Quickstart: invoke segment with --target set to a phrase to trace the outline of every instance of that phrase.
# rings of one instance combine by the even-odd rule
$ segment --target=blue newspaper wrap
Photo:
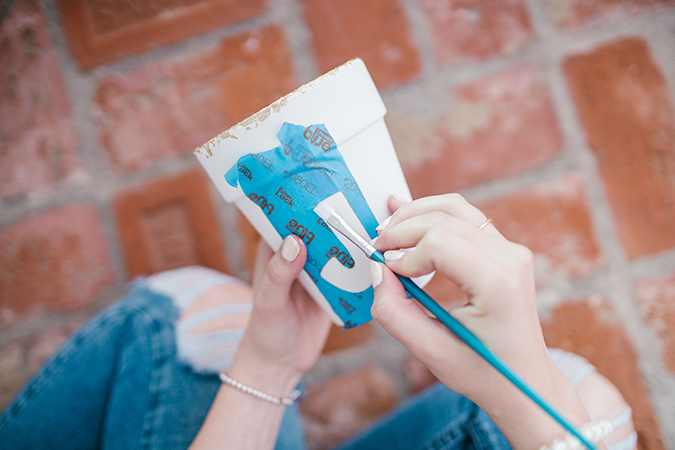
[[[370,312],[373,299],[373,286],[357,293],[348,292],[332,284],[321,277],[321,270],[331,258],[336,258],[344,267],[354,268],[354,259],[331,229],[313,210],[323,200],[341,191],[371,238],[377,237],[376,228],[378,223],[330,134],[323,124],[302,126],[285,122],[277,136],[281,145],[271,150],[243,155],[224,175],[226,181],[233,187],[240,186],[249,199],[259,206],[277,232],[284,238],[292,233],[301,238],[306,246],[308,254],[304,269],[325,297],[337,315],[345,324],[344,329],[360,325],[372,319]]]

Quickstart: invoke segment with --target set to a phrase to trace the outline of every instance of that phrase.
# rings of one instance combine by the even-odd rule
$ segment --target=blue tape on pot
[[[284,238],[292,233],[300,237],[306,245],[308,257],[304,268],[347,328],[360,325],[372,319],[370,312],[373,296],[372,286],[360,292],[348,292],[325,280],[320,272],[333,257],[347,268],[354,267],[354,259],[339,239],[313,210],[322,201],[339,192],[343,193],[352,209],[371,238],[376,237],[377,221],[327,129],[323,124],[313,125],[306,127],[285,122],[277,136],[282,144],[274,149],[242,156],[225,175],[225,180],[234,187],[240,186],[246,195],[261,208],[277,232]]]

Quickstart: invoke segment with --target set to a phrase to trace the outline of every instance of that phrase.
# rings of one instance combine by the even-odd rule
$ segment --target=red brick
[[[38,338],[32,345],[28,351],[27,356],[27,362],[29,370],[32,372],[38,369],[47,358],[53,354],[64,342],[70,333],[70,327],[60,326],[43,331]]]
[[[490,0],[421,0],[431,27],[436,58],[442,66],[462,62],[479,61],[493,56],[511,53],[523,47],[533,36],[533,32],[525,5],[522,0],[502,0],[498,2]]]
[[[375,336],[375,331],[371,323],[366,324],[343,331],[341,327],[334,325],[332,326],[323,349],[323,354],[329,353],[334,351],[343,350],[363,345],[371,341]]]
[[[110,0],[58,0],[57,3],[70,49],[81,69],[89,69],[99,64],[115,60],[122,57],[142,52],[157,46],[173,43],[187,37],[208,31],[227,24],[252,17],[262,12],[266,7],[266,0],[163,0],[148,2],[137,0],[118,2]]]
[[[620,320],[607,301],[597,298],[582,301],[568,302],[557,308],[550,319],[543,324],[547,345],[575,353],[584,357],[617,387],[633,410],[633,420],[639,437],[638,446],[641,450],[665,450],[659,426],[646,388],[640,372],[635,349]]]
[[[675,247],[675,234],[672,229],[675,221],[675,113],[668,84],[642,39],[630,37],[609,43],[588,53],[569,57],[564,63],[564,69],[586,133],[588,144],[596,158],[598,167],[606,188],[607,196],[613,210],[620,238],[630,259]]]
[[[527,65],[492,75],[457,88],[447,108],[436,118],[427,120],[411,117],[388,116],[387,122],[402,165],[414,197],[446,193],[484,181],[508,175],[537,166],[551,159],[561,149],[562,141],[542,70],[535,65]]]
[[[366,2],[359,0],[303,0],[305,15],[312,34],[312,41],[315,53],[320,68],[324,73],[355,57],[359,57],[363,59],[378,88],[383,89],[393,84],[410,81],[418,75],[421,69],[420,57],[412,41],[407,18],[398,0],[370,0]]]
[[[550,15],[557,25],[567,30],[574,30],[587,29],[638,14],[657,10],[667,5],[675,5],[675,1],[671,0],[596,0],[592,1],[584,0],[544,0],[544,4]]]
[[[196,169],[176,175],[167,176],[148,183],[140,188],[126,190],[118,194],[113,204],[126,265],[129,278],[190,265],[199,265],[230,273],[231,270],[225,259],[224,246],[217,217],[213,209],[208,182],[200,169]]]
[[[127,74],[117,74],[104,77],[100,82],[95,93],[97,126],[101,145],[116,166],[125,170],[137,170],[148,166],[160,158],[188,154],[204,142],[286,94],[294,88],[294,77],[291,63],[281,30],[274,25],[261,30],[241,34],[223,40],[218,46],[183,56],[152,61]]]
[[[77,146],[77,136],[71,114],[59,61],[50,40],[43,11],[36,0],[14,3],[7,17],[3,19],[0,36],[0,197],[8,197],[33,192],[45,191],[62,184],[82,172],[82,167],[76,156]]]
[[[258,244],[261,238],[259,234],[246,218],[246,217],[239,213],[237,213],[237,223],[239,234],[239,239],[241,243],[240,248],[240,256],[239,260],[242,262],[244,267],[252,277],[255,267]],[[250,283],[253,280],[249,279]]]
[[[583,276],[590,275],[598,269],[603,259],[594,234],[583,182],[575,175],[568,175],[563,178],[553,182],[541,184],[505,197],[496,199],[479,205],[482,211],[492,218],[496,227],[510,240],[528,246],[538,257],[540,262],[545,262],[544,272],[539,275],[574,276]]]
[[[11,399],[14,394],[30,376],[31,372],[27,367],[25,360],[25,350],[26,344],[24,339],[14,341],[0,350],[0,408],[3,408],[6,403]]]
[[[78,308],[90,304],[103,287],[113,280],[113,272],[103,224],[96,210],[90,205],[81,204],[57,208],[19,221],[0,231],[0,304],[2,308],[21,313],[41,307],[57,310]]]
[[[369,365],[360,369],[331,379],[324,383],[312,386],[308,390],[307,394],[299,403],[303,421],[308,447],[315,450],[331,448],[394,407],[398,401],[393,380],[388,374],[376,365]]]
[[[635,287],[639,303],[645,319],[651,328],[661,341],[661,357],[664,365],[671,371],[675,373],[675,274],[668,277],[651,278],[637,281]]]

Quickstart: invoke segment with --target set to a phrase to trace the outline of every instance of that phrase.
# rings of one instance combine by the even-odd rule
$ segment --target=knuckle
[[[446,221],[448,217],[448,215],[444,212],[440,211],[436,210],[438,211],[434,211],[429,214],[429,219],[431,223],[442,223]]]
[[[515,263],[519,268],[524,269],[531,269],[534,265],[534,253],[527,247],[523,245],[517,244],[513,244],[513,258]]]
[[[451,204],[464,205],[468,204],[468,202],[461,194],[457,193],[447,193],[449,194],[444,194],[444,200]]]
[[[448,241],[452,237],[447,232],[447,225],[443,223],[439,223],[431,227],[425,236],[426,240],[425,244],[433,248],[437,247],[443,243]]]
[[[430,227],[425,237],[427,246],[428,244],[432,249],[441,247],[445,247],[456,239],[456,235],[455,230],[456,224],[451,217],[443,213],[439,213],[444,217]]]
[[[371,315],[383,328],[387,329],[392,321],[393,314],[393,310],[385,299],[380,298],[372,304],[371,309]]]
[[[270,284],[274,286],[278,286],[284,284],[286,276],[285,272],[280,264],[276,264],[275,261],[270,261],[267,268],[267,277]]]

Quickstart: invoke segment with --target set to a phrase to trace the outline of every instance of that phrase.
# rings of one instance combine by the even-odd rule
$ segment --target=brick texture
[[[14,394],[29,377],[31,373],[25,362],[23,342],[14,341],[0,351],[0,409],[11,399]]]
[[[200,265],[231,274],[231,269],[226,262],[223,243],[217,218],[213,209],[207,181],[201,170],[197,169],[155,180],[138,189],[129,189],[118,194],[113,203],[128,276],[132,278],[139,275],[145,275],[189,265]]]
[[[60,66],[49,36],[43,11],[36,0],[16,2],[0,26],[0,197],[10,197],[22,194],[49,190],[82,172],[82,168],[77,158],[77,136],[71,115]]]
[[[614,214],[619,234],[629,259],[675,247],[675,234],[672,229],[675,221],[675,114],[668,85],[644,41],[631,37],[612,42],[585,54],[570,57],[564,63],[564,69],[587,136],[588,144],[596,158]]]
[[[64,31],[71,51],[82,69],[88,69],[97,65],[158,46],[175,42],[183,38],[207,31],[223,25],[254,16],[265,10],[265,0],[163,0],[148,2],[140,0],[121,1],[101,0],[57,0]]]
[[[593,1],[583,0],[544,0],[543,2],[551,17],[558,26],[568,30],[588,29],[633,15],[657,10],[667,5],[675,5],[675,1],[671,0],[597,0]]]
[[[498,2],[487,0],[422,0],[421,2],[431,26],[436,57],[439,63],[444,66],[454,63],[482,60],[492,56],[511,53],[522,47],[532,38],[533,32],[525,5],[522,0],[502,0]]]
[[[321,71],[326,72],[355,57],[359,57],[363,59],[378,88],[383,89],[393,84],[412,80],[420,71],[421,65],[418,52],[411,39],[407,18],[398,0],[370,0],[366,2],[359,0],[302,0],[307,21],[312,33],[312,41],[316,57]]]
[[[114,279],[104,228],[97,211],[89,205],[81,204],[58,208],[23,219],[3,229],[0,233],[0,306],[5,311],[20,313],[39,308],[58,310],[78,308],[92,303],[101,289]]]
[[[575,175],[568,175],[561,179],[548,183],[544,183],[508,196],[490,201],[479,205],[488,217],[493,218],[494,224],[507,239],[525,245],[535,253],[537,260],[539,281],[543,283],[548,276],[564,277],[585,276],[592,274],[599,268],[603,259],[594,235],[583,182]]]
[[[398,402],[393,381],[389,374],[376,365],[370,365],[333,378],[326,382],[309,387],[307,394],[299,403],[309,450],[321,450],[331,448],[394,407]]]
[[[640,374],[636,351],[620,320],[607,301],[597,298],[566,303],[556,309],[550,319],[542,324],[547,345],[575,353],[584,357],[617,387],[633,410],[633,420],[639,437],[638,446],[641,450],[661,450],[665,449],[658,423],[643,380]]]
[[[324,354],[335,351],[348,349],[363,345],[373,340],[375,333],[372,323],[369,323],[343,331],[339,326],[333,325],[330,331],[325,345],[323,351]]]
[[[107,76],[100,81],[95,94],[97,125],[101,145],[115,166],[124,170],[137,170],[149,166],[159,158],[187,154],[214,136],[286,94],[294,88],[294,77],[292,67],[281,30],[274,25],[261,30],[241,34],[225,39],[216,47],[181,57],[152,61],[129,73]]]
[[[455,89],[453,98],[446,109],[435,119],[427,120],[392,114],[386,118],[392,138],[414,197],[446,193],[484,181],[516,173],[539,165],[551,159],[561,148],[562,138],[558,129],[545,78],[541,69],[533,65],[527,65],[495,74],[463,85]]]
[[[675,374],[675,274],[668,277],[662,277],[638,280],[635,285],[638,300],[645,320],[661,341],[661,357],[664,365]]]
[[[68,324],[51,327],[41,331],[35,336],[25,336],[13,340],[0,351],[0,409],[8,402],[12,396],[29,378],[32,373],[40,367],[47,358],[59,348],[66,339],[81,323],[73,322]]]
[[[240,252],[238,260],[243,264],[244,268],[248,273],[249,277],[248,281],[251,282],[255,266],[257,253],[257,247],[261,237],[245,216],[237,212],[237,226],[241,243],[240,248]]]

